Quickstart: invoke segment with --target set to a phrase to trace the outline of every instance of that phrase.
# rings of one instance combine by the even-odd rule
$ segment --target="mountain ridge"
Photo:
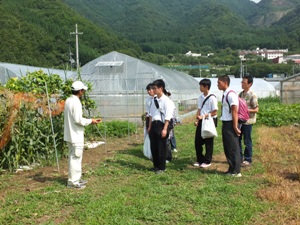
[[[230,47],[236,49],[262,45],[266,47],[285,47],[282,42],[278,43],[265,40],[265,37],[272,33],[270,39],[278,35],[286,36],[278,26],[271,27],[295,7],[295,5],[300,5],[300,0],[292,0],[282,8],[283,0],[262,0],[257,4],[247,0],[187,0],[183,2],[179,0],[173,0],[171,5],[167,0],[154,1],[150,5],[148,1],[122,0],[114,0],[109,2],[104,0],[89,0],[90,8],[100,13],[97,18],[91,13],[86,12],[88,18],[97,24],[105,26],[114,32],[139,44],[144,51],[162,54],[174,53],[178,52],[183,53],[189,49],[196,51],[200,51],[202,46],[210,46],[213,48],[223,48]],[[63,0],[83,15],[85,14],[81,9],[84,3],[79,0]],[[115,9],[115,14],[111,11],[108,9]],[[97,8],[102,8],[103,14]],[[279,29],[278,33],[273,29]],[[274,40],[280,39],[276,37]]]
[[[290,0],[287,8],[281,9],[282,0],[263,0],[257,4],[247,0],[173,0],[171,5],[168,0],[151,1],[143,0],[113,0],[109,1],[101,0],[25,0],[21,1],[15,0],[0,0],[0,53],[0,61],[37,66],[45,66],[64,67],[68,62],[71,53],[75,53],[75,36],[71,36],[69,32],[74,32],[76,23],[83,35],[79,35],[80,62],[84,64],[101,55],[112,51],[116,51],[154,62],[160,57],[166,57],[170,54],[183,54],[190,50],[194,52],[209,52],[227,48],[236,49],[252,49],[257,47],[272,48],[287,48],[295,50],[300,49],[300,30],[298,17],[300,0]],[[251,23],[252,19],[257,18],[265,13],[281,13],[270,25],[257,28]]]

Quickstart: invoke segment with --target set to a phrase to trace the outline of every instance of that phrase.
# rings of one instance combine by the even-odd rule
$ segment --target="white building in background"
[[[279,57],[272,59],[273,64],[274,63],[287,63],[289,61],[293,61],[294,63],[299,65],[300,63],[300,54],[296,54],[292,55],[286,55],[282,57]]]
[[[271,60],[277,58],[283,58],[283,54],[288,52],[288,49],[276,49],[278,50],[270,49],[265,49],[267,48],[261,49],[258,48],[254,50],[243,50],[239,51],[239,58],[244,61],[244,60],[248,60],[244,57],[249,54],[255,55],[262,58],[262,59],[267,58],[265,59]]]
[[[296,64],[300,64],[300,54],[295,54],[293,55],[288,55],[284,57],[283,56],[283,61],[285,61],[285,62],[289,60],[291,60],[295,62]]]
[[[189,51],[184,55],[192,57],[201,57],[201,53],[193,53],[190,51]]]

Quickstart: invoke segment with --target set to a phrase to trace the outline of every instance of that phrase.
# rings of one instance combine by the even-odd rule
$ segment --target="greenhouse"
[[[0,82],[2,85],[6,84],[9,79],[15,77],[19,77],[24,76],[29,72],[34,72],[40,70],[41,70],[45,73],[50,74],[56,74],[60,76],[63,79],[72,75],[73,73],[74,72],[62,70],[49,68],[36,67],[24,65],[14,64],[0,62]]]
[[[113,119],[140,119],[145,110],[144,107],[144,101],[147,96],[146,87],[147,85],[157,79],[163,79],[166,84],[166,89],[172,93],[171,99],[177,104],[177,108],[183,105],[192,105],[189,101],[193,101],[193,105],[199,94],[199,86],[197,81],[191,76],[181,72],[164,68],[154,64],[116,52],[112,52],[93,60],[82,67],[80,73],[81,79],[85,82],[90,82],[93,86],[93,90],[90,94],[90,96],[96,103],[97,109],[94,113],[100,113],[102,118]],[[72,76],[75,78],[76,74]]]
[[[285,104],[296,104],[300,102],[300,74],[296,74],[292,76],[285,79],[280,82],[281,88],[280,90],[281,94],[281,102]]]

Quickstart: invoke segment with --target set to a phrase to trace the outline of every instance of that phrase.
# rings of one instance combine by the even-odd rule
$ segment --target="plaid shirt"
[[[256,109],[254,108],[258,107],[258,100],[257,96],[255,92],[251,90],[249,90],[245,95],[243,91],[239,93],[239,97],[245,99],[248,107],[248,109]],[[250,113],[250,117],[246,123],[244,124],[252,124],[256,123],[256,113]]]

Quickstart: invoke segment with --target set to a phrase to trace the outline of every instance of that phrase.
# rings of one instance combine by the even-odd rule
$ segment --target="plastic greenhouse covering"
[[[112,52],[95,59],[88,63],[81,68],[80,72],[81,80],[89,82],[93,85],[93,91],[89,94],[96,102],[98,108],[95,112],[100,112],[101,116],[106,117],[114,118],[114,117],[127,119],[130,118],[136,118],[140,119],[141,115],[145,111],[144,106],[145,105],[144,101],[147,96],[146,87],[147,85],[157,79],[163,79],[166,84],[166,89],[172,93],[171,99],[178,104],[188,104],[188,101],[195,101],[199,94],[199,84],[194,78],[187,74],[166,68],[116,52]],[[74,74],[74,78],[78,75]]]
[[[62,70],[49,68],[37,67],[30,66],[24,65],[15,64],[5,63],[0,62],[0,80],[1,84],[6,84],[9,79],[14,77],[18,77],[25,76],[29,71],[30,73],[36,71],[41,70],[48,74],[55,74],[59,75],[62,79],[65,79],[66,77],[70,77],[73,73],[74,72]]]
[[[145,110],[145,99],[147,96],[146,86],[150,83],[157,79],[163,79],[166,84],[166,89],[172,93],[171,98],[174,102],[176,106],[178,115],[197,109],[197,99],[200,94],[199,87],[199,81],[204,78],[194,78],[187,74],[174,70],[169,69],[123,54],[116,52],[112,52],[93,60],[85,65],[80,70],[81,79],[85,82],[91,82],[93,89],[89,96],[96,102],[97,108],[91,115],[100,116],[109,120],[116,119],[133,120],[141,123],[141,116]],[[63,79],[67,78],[78,79],[78,73],[69,71],[5,63],[0,63],[0,81],[4,85],[10,77],[16,77],[25,76],[27,72],[33,72],[38,70],[42,70],[46,73],[53,74],[57,74]],[[252,88],[257,94],[259,98],[271,96],[275,96],[275,87],[263,79],[255,78]],[[211,88],[211,92],[215,94],[220,102],[222,97],[222,91],[218,90],[217,83],[217,78],[209,78],[212,82]],[[230,87],[237,92],[241,92],[241,78],[231,78]]]
[[[194,97],[193,91],[199,91],[199,86],[192,76],[186,74],[175,70],[171,70],[148,62],[131,57],[127,55],[116,52],[112,52],[102,56],[88,63],[82,67],[80,72],[82,80],[91,82],[93,86],[93,95],[104,94],[143,94],[147,85],[157,79],[163,79],[166,84],[166,89],[172,92],[174,98],[178,98],[182,99],[185,94],[187,99],[189,99]],[[178,94],[182,97],[177,97]]]

